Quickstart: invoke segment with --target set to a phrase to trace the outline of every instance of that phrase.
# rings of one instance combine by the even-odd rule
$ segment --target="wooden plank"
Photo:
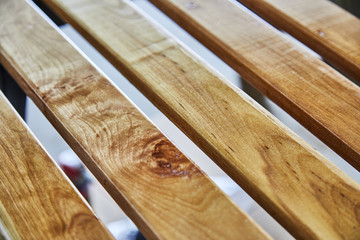
[[[294,0],[290,1],[284,0],[237,0],[269,22],[277,27],[286,31],[307,45],[322,56],[328,61],[356,80],[360,81],[360,20],[328,0]]]
[[[214,184],[203,172],[188,159],[122,95],[120,91],[102,75],[54,29],[23,0],[3,0],[0,6],[0,60],[4,65],[76,152],[116,201],[138,226],[148,239],[238,239],[240,235],[246,239],[268,239],[269,237],[218,188]]]
[[[151,100],[240,185],[296,237],[307,239],[339,239],[343,237],[353,239],[360,238],[359,212],[354,211],[360,202],[359,186],[350,179],[272,116],[256,104],[238,89],[230,86],[195,57],[139,14],[130,3],[121,1],[72,0],[64,1],[47,1],[49,5],[75,27],[93,44]]]
[[[234,1],[211,0],[207,1],[198,0],[189,5],[187,0],[166,0],[162,1],[152,0],[152,2],[165,12],[233,68],[243,77],[286,111],[358,170],[360,169],[360,126],[358,122],[360,118],[360,88],[351,82],[343,76],[315,57],[301,49],[290,40],[283,38],[282,34],[240,6]]]
[[[7,232],[11,239],[113,239],[112,235],[108,232],[104,225],[99,221],[89,207],[75,190],[69,181],[54,162],[42,148],[5,99],[0,91],[0,206],[0,222],[7,228]]]

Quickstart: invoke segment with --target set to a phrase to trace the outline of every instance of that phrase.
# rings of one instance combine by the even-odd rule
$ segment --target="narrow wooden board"
[[[13,239],[114,239],[105,227],[97,218],[60,170],[35,139],[32,134],[20,119],[20,116],[16,114],[1,92],[0,93],[0,212],[0,223],[6,227],[8,235]]]
[[[289,33],[304,43],[322,56],[328,61],[356,80],[360,81],[360,20],[328,0],[294,0],[290,1],[286,0],[237,0],[275,26]]]
[[[155,4],[238,72],[243,77],[286,111],[358,170],[360,170],[360,126],[359,122],[360,116],[360,88],[317,58],[306,52],[289,40],[283,37],[281,33],[267,24],[256,16],[241,8],[235,1],[224,0],[195,0],[190,5],[188,0],[150,0]]]
[[[0,7],[0,62],[4,65],[71,146],[112,196],[137,225],[148,239],[237,239],[241,237],[245,239],[268,239],[267,235],[246,215],[196,166],[189,160],[123,96],[119,90],[103,76],[54,29],[23,0],[2,0]]]
[[[355,239],[360,237],[360,220],[358,208],[360,201],[359,186],[310,147],[238,89],[230,86],[195,57],[139,14],[134,7],[122,1],[101,0],[74,0],[62,1],[47,1],[49,5],[69,22],[93,44],[151,100],[240,185],[296,237],[307,239],[339,239],[343,237]]]

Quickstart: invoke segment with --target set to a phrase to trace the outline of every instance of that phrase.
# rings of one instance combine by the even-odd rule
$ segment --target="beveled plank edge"
[[[341,72],[359,82],[360,80],[360,70],[359,66],[349,59],[345,53],[344,55],[338,47],[325,40],[318,34],[313,33],[312,31],[285,13],[281,11],[271,4],[262,0],[260,4],[258,0],[254,1],[244,0],[236,0],[245,6],[262,18],[277,28],[285,31],[303,43],[323,57],[327,61],[337,67]],[[328,4],[336,5],[329,1]]]
[[[36,144],[39,148],[38,148],[42,153],[43,157],[47,159],[53,166],[53,170],[57,171],[58,176],[62,176],[62,180],[66,183],[67,187],[72,190],[72,193],[78,198],[82,200],[81,204],[89,211],[97,221],[99,223],[98,227],[102,227],[104,234],[107,234],[108,239],[114,239],[112,235],[101,220],[96,216],[96,214],[90,205],[76,188],[65,173],[49,154],[44,147],[31,130],[26,123],[12,105],[2,92],[0,90],[0,101],[5,104],[9,107],[11,111],[9,114],[15,117],[17,122],[16,124],[24,128],[25,132],[23,133],[27,134],[27,139],[31,140],[32,144]],[[10,236],[14,237],[13,233],[10,233],[2,223],[0,218],[0,237],[4,236],[6,240],[7,239],[11,239]],[[2,55],[0,53],[0,63],[2,63],[1,59]],[[20,235],[16,237],[20,240]]]
[[[272,85],[263,81],[261,76],[243,63],[219,38],[195,22],[190,20],[187,16],[179,16],[177,9],[173,7],[161,0],[148,0],[173,20],[189,33],[237,72],[254,87],[260,91],[288,113],[302,125],[337,153],[356,169],[360,172],[360,153],[342,140],[341,138],[312,116],[311,116],[302,108],[293,101],[287,98]],[[209,41],[208,35],[212,37],[214,41]],[[201,29],[201,31],[195,31],[192,29]],[[182,18],[187,19],[185,22]]]
[[[1,221],[0,224],[0,239],[3,240],[11,239],[5,227],[2,223]]]

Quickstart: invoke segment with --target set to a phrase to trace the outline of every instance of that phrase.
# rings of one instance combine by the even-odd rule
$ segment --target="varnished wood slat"
[[[150,0],[154,3],[232,67],[242,76],[254,86],[280,106],[358,170],[360,170],[360,124],[358,124],[360,117],[360,88],[317,58],[304,51],[291,41],[284,38],[280,32],[265,23],[256,16],[241,8],[235,1],[223,0],[194,0],[190,5],[188,0]]]
[[[89,40],[152,101],[240,185],[289,230],[295,236],[306,239],[339,239],[343,237],[353,239],[360,238],[360,219],[358,209],[360,198],[359,186],[322,156],[321,156],[268,113],[252,102],[252,100],[238,89],[231,87],[186,50],[135,11],[134,7],[122,1],[73,0],[63,1],[47,1],[51,6]]]
[[[42,148],[5,99],[0,91],[0,214],[0,224],[6,227],[8,235],[13,239],[114,239],[104,226],[96,217],[84,201],[73,188],[70,184],[69,181]]]
[[[119,90],[103,76],[55,30],[23,0],[2,0],[0,7],[0,60],[4,65],[76,152],[112,196],[137,225],[148,239],[240,239],[268,239],[267,235],[246,215],[189,160],[121,94]]]
[[[237,0],[239,1],[275,26],[286,31],[307,45],[322,56],[328,61],[356,80],[360,81],[360,20],[354,16],[327,0],[294,0],[290,1],[286,0]]]

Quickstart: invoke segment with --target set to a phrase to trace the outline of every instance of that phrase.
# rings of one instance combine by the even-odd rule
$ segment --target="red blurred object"
[[[69,150],[64,150],[59,156],[58,162],[60,166],[64,172],[69,178],[75,186],[87,201],[89,201],[89,193],[88,186],[90,182],[88,177],[86,175],[85,168],[81,161],[80,160],[73,151]]]

